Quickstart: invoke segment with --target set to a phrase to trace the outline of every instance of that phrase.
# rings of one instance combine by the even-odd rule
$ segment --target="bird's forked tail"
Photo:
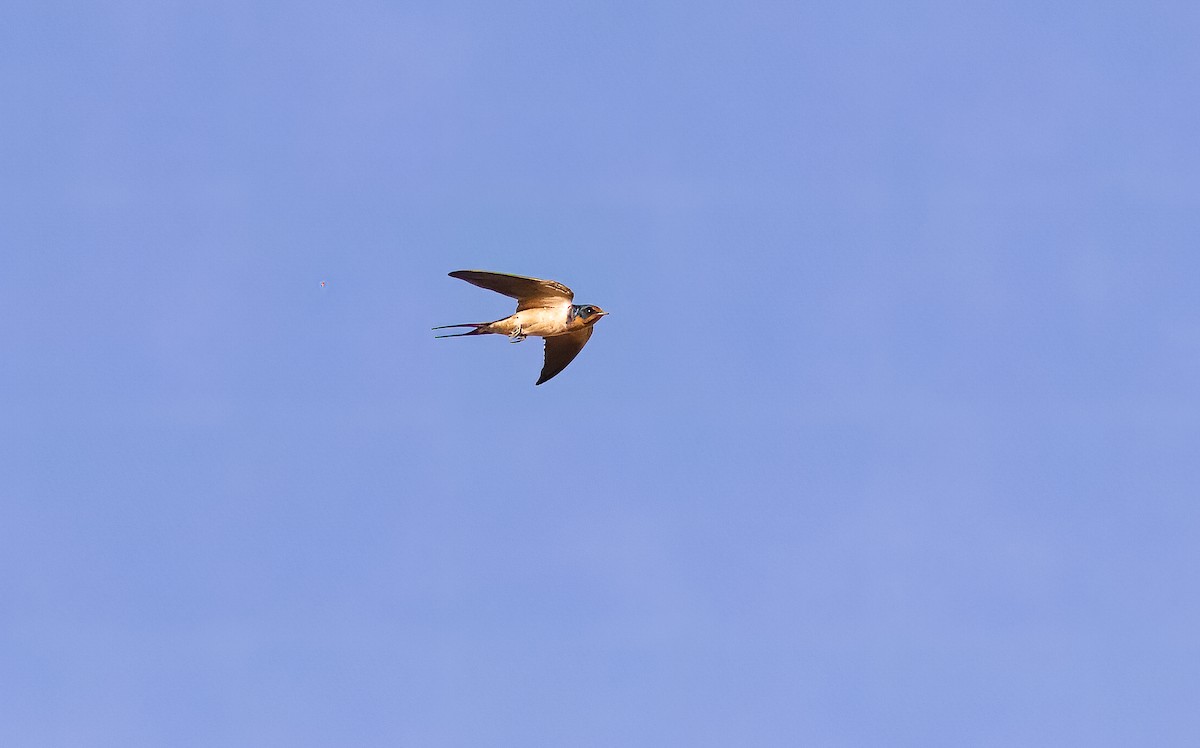
[[[468,327],[475,328],[467,332],[434,336],[436,338],[444,338],[488,334],[487,327],[492,323],[465,323],[460,324],[441,326],[432,328],[433,330],[453,328]]]

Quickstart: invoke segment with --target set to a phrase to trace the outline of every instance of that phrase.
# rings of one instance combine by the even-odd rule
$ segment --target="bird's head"
[[[589,325],[593,324],[608,313],[597,306],[591,305],[575,305],[574,308],[576,317],[585,324]]]

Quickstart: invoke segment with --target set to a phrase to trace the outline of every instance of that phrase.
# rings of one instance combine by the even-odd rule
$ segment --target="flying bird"
[[[449,276],[516,299],[518,308],[513,315],[491,322],[439,326],[434,330],[461,327],[474,328],[468,332],[435,336],[439,338],[491,334],[506,334],[512,343],[522,342],[528,335],[545,338],[544,364],[537,385],[548,381],[568,366],[583,348],[591,336],[594,324],[607,313],[597,306],[573,304],[574,293],[569,288],[559,282],[509,274],[472,270],[452,271]]]

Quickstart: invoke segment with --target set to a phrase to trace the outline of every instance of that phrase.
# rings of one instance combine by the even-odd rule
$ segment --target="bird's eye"
[[[595,310],[594,307],[589,306],[584,309],[584,314],[589,315],[593,314]]]

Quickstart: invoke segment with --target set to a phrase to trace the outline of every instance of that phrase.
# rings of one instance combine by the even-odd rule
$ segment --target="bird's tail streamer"
[[[466,323],[460,324],[442,326],[431,328],[434,330],[466,327],[475,328],[467,332],[439,335],[434,338],[443,338],[467,336],[485,334],[489,332],[484,328],[488,327],[491,323]]]

